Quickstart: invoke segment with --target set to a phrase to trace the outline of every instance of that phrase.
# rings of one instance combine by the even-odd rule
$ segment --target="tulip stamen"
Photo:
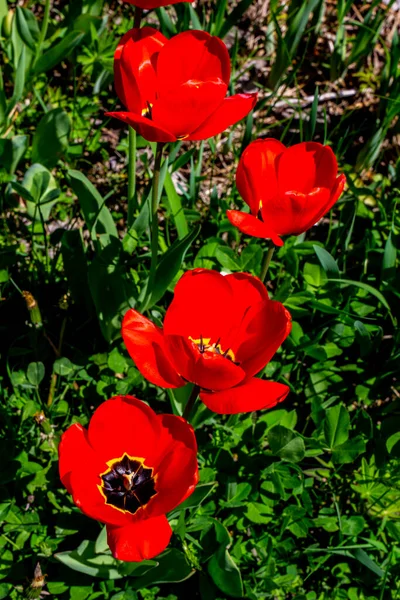
[[[145,107],[147,108],[142,109],[141,115],[151,120],[152,120],[152,110],[153,104],[148,101],[146,101],[147,106]]]
[[[234,352],[229,348],[224,351],[220,343],[220,336],[215,343],[211,344],[211,338],[204,338],[201,334],[199,339],[195,339],[189,336],[189,340],[193,342],[197,347],[200,353],[203,354],[206,352],[213,354],[218,354],[236,364],[237,364]]]
[[[153,469],[145,466],[143,459],[135,458],[125,454],[122,457],[108,462],[109,469],[100,475],[102,483],[99,487],[99,489],[105,499],[106,503],[123,512],[127,512],[134,514],[142,507],[146,505],[153,496],[157,494],[155,487],[155,479],[153,473]]]

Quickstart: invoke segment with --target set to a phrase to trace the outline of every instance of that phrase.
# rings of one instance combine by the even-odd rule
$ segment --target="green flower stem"
[[[274,242],[270,239],[268,251],[263,264],[260,276],[261,281],[265,281],[268,271],[271,260],[275,250]]]
[[[151,212],[152,216],[151,233],[151,264],[149,277],[146,294],[147,299],[143,310],[146,309],[150,301],[154,284],[158,258],[158,211],[159,189],[159,185],[161,165],[164,142],[157,142],[153,175]]]
[[[184,410],[183,415],[182,415],[185,420],[189,420],[190,414],[197,399],[200,390],[200,386],[194,385]]]
[[[136,194],[135,196],[136,188],[136,132],[133,128],[129,126],[128,167],[128,231],[133,223],[134,214],[136,207]]]

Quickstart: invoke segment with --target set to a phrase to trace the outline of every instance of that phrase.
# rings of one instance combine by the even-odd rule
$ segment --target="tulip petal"
[[[168,94],[191,80],[201,82],[220,79],[228,86],[230,79],[230,62],[228,50],[222,40],[203,31],[191,30],[178,34],[166,43],[158,57],[157,70],[158,83],[161,97]]]
[[[207,352],[201,353],[197,346],[187,338],[180,336],[170,335],[166,335],[166,342],[169,348],[170,354],[179,373],[187,380],[203,388],[211,390],[218,390],[228,388],[238,384],[245,377],[245,373],[241,367],[236,365],[229,359],[217,353]],[[223,347],[224,351],[230,349]]]
[[[262,303],[256,304],[248,310],[237,334],[238,346],[235,350],[236,359],[244,370],[247,376],[252,376],[259,372],[272,358],[278,349],[290,333],[291,329],[291,315],[281,303],[273,300],[268,300]]]
[[[268,381],[256,378],[250,378],[236,387],[226,390],[212,393],[201,391],[200,398],[209,409],[219,414],[233,414],[249,412],[262,409],[271,408],[285,399],[289,391],[288,386],[277,382]]]
[[[229,331],[232,325],[233,305],[233,296],[231,286],[220,273],[206,269],[194,269],[185,273],[176,285],[174,292],[174,297],[166,313],[164,321],[164,336],[178,335],[188,339],[190,335],[191,339],[210,338],[215,342]]]
[[[268,225],[256,217],[248,213],[244,213],[240,211],[232,210],[228,210],[226,214],[230,222],[242,232],[253,237],[271,239],[275,245],[281,247],[283,243],[279,236],[267,226]]]
[[[104,116],[114,117],[128,124],[146,140],[152,142],[167,142],[176,141],[176,136],[170,132],[157,125],[151,120],[148,118],[132,112],[109,112]]]
[[[222,132],[229,127],[243,119],[255,106],[257,98],[257,92],[250,94],[238,94],[226,98],[210,117],[195,131],[187,138],[190,140],[203,140],[214,136]]]
[[[70,483],[70,476],[73,469],[80,461],[82,456],[86,456],[92,452],[87,436],[87,431],[79,424],[75,423],[68,428],[63,434],[59,446],[59,472],[61,481],[71,495],[72,493],[72,489]]]
[[[122,336],[127,349],[131,357],[139,370],[145,378],[155,385],[162,387],[170,388],[181,387],[184,383],[169,359],[162,330],[148,319],[132,308],[125,315],[122,325]]]
[[[278,191],[278,185],[276,171],[276,158],[286,150],[285,146],[279,141],[272,138],[256,140],[249,144],[241,156],[236,174],[236,185],[241,196],[246,203],[250,208],[252,215],[257,216],[261,205],[277,195]]]
[[[337,162],[331,148],[315,142],[302,142],[287,149],[279,157],[277,161],[278,180],[279,190],[282,195],[288,192],[294,192],[306,194],[310,193],[312,189],[319,187],[331,189],[333,187],[337,173]]]
[[[190,133],[198,128],[215,110],[220,105],[224,98],[226,93],[227,87],[225,83],[220,80],[218,81],[209,81],[205,82],[191,81],[177,87],[168,93],[160,97],[154,104],[152,111],[152,117],[155,123],[164,129],[170,131],[179,139],[186,139]]]
[[[174,508],[192,494],[198,481],[197,448],[197,444],[193,428],[181,417],[173,415],[157,415],[161,422],[163,430],[169,432],[160,455],[161,462],[156,468],[156,487],[162,491],[150,501],[147,513],[151,516],[165,514]]]
[[[165,515],[157,517],[137,520],[121,527],[107,526],[107,541],[113,555],[116,559],[129,562],[139,562],[143,560],[148,560],[160,554],[168,546],[172,533],[171,528]]]
[[[160,423],[152,409],[143,402],[133,397],[125,396],[119,396],[102,403],[96,410],[91,419],[88,430],[88,437],[90,444],[98,457],[107,462],[111,460],[121,458],[125,453],[132,457],[145,458],[147,466],[152,467],[158,456],[158,446],[157,441],[161,433]]]
[[[156,63],[158,54],[168,40],[162,34],[152,27],[134,28],[123,36],[114,56],[114,71],[116,78],[116,88],[118,95],[130,112],[135,112],[139,113],[155,102],[157,95],[157,86]]]
[[[63,433],[59,447],[59,468],[61,481],[73,497],[74,503],[88,516],[106,523],[122,524],[126,522],[127,516],[110,505],[106,505],[105,500],[98,487],[101,483],[100,474],[107,469],[106,462],[97,455],[90,446],[86,430],[80,424],[73,424]]]

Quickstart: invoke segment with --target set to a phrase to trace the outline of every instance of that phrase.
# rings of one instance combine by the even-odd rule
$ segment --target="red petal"
[[[89,441],[96,454],[106,462],[121,457],[126,453],[132,457],[144,458],[147,466],[152,467],[157,458],[157,441],[161,433],[161,427],[156,415],[152,409],[143,402],[135,398],[127,396],[119,396],[106,401],[97,408],[91,419],[88,431]]]
[[[251,214],[233,210],[227,210],[227,216],[230,222],[242,232],[253,237],[266,238],[271,239],[275,245],[281,247],[283,243],[278,234],[271,230],[267,224]]]
[[[253,215],[256,217],[260,208],[260,203],[264,203],[278,194],[278,188],[276,170],[276,158],[285,150],[285,146],[277,140],[270,138],[256,140],[247,146],[240,159],[236,175],[236,185],[241,196],[250,208]]]
[[[184,383],[169,360],[162,330],[148,319],[135,310],[131,309],[125,314],[122,325],[122,335],[124,342],[131,357],[134,361],[137,367],[146,379],[158,386],[170,388],[183,386]]]
[[[332,150],[328,147],[315,142],[304,142],[296,145],[289,148],[281,155],[277,161],[279,191],[282,195],[286,192],[299,192],[305,194],[310,193],[313,188],[320,187],[331,189],[334,184],[337,172],[337,162]]]
[[[120,524],[126,522],[127,518],[123,513],[106,504],[105,500],[98,487],[101,483],[100,474],[108,468],[106,464],[91,448],[86,430],[80,425],[74,424],[67,429],[62,436],[59,448],[59,469],[62,482],[71,494],[76,505],[88,516],[106,523]]]
[[[197,130],[190,134],[188,140],[203,140],[214,136],[222,132],[229,127],[243,119],[255,106],[258,94],[239,94],[225,98],[221,105],[215,111]]]
[[[59,470],[60,478],[63,484],[67,489],[70,494],[72,494],[72,490],[70,484],[70,475],[72,470],[80,461],[82,456],[86,456],[92,452],[87,437],[87,431],[79,424],[72,424],[63,434],[58,448],[59,460]]]
[[[161,553],[168,546],[172,533],[171,528],[165,515],[153,518],[136,520],[132,523],[121,527],[107,526],[107,541],[113,555],[117,559],[132,562],[137,562],[150,559]]]
[[[200,81],[190,81],[176,88],[159,98],[155,103],[152,110],[152,117],[155,123],[164,129],[170,131],[178,138],[186,139],[189,134],[200,126],[215,110],[220,105],[224,98],[226,93],[227,87],[225,83],[220,80],[218,81],[208,81],[204,83]]]
[[[167,142],[176,141],[176,136],[154,123],[148,118],[132,112],[108,112],[105,116],[113,117],[125,122],[138,132],[145,140],[152,142]]]
[[[252,378],[247,380],[243,383],[231,389],[218,392],[210,393],[202,391],[200,394],[200,398],[209,409],[219,414],[233,414],[249,412],[272,407],[286,398],[289,391],[288,386],[275,382],[263,380],[256,378]]]
[[[237,335],[238,345],[237,349],[234,349],[237,360],[248,376],[252,376],[259,372],[269,362],[283,342],[290,333],[291,329],[291,315],[280,302],[269,300],[252,307],[247,313],[245,318],[242,323]]]
[[[117,92],[121,100],[130,112],[139,113],[148,107],[148,103],[153,104],[157,96],[157,87],[156,64],[158,54],[167,41],[165,37],[155,29],[148,27],[133,29],[123,36],[114,56],[114,70]]]
[[[198,481],[197,448],[197,444],[193,429],[183,418],[173,415],[159,415],[158,418],[161,422],[163,430],[168,432],[168,436],[164,436],[165,444],[160,452],[161,463],[156,467],[156,486],[159,493],[150,501],[147,512],[151,516],[167,513],[178,505],[193,492]]]
[[[220,354],[208,352],[201,353],[195,344],[187,338],[172,335],[165,338],[169,348],[170,353],[179,372],[186,380],[196,384],[203,388],[211,390],[228,388],[233,386],[240,382],[245,376],[245,372],[238,366]],[[222,346],[225,351],[230,348]]]
[[[269,300],[268,292],[265,286],[259,278],[246,273],[234,273],[226,276],[226,278],[233,292],[235,300],[235,308],[238,318],[242,319],[248,309],[259,302],[264,302]]]
[[[230,79],[230,61],[228,52],[223,41],[203,31],[192,30],[181,33],[173,37],[163,48],[158,57],[157,70],[158,83],[161,97],[191,80],[202,82],[221,79],[228,86]]]
[[[187,339],[190,335],[193,339],[210,338],[215,342],[229,331],[232,325],[231,318],[233,311],[232,303],[233,297],[230,285],[220,273],[206,269],[195,269],[185,273],[179,281],[174,290],[174,298],[167,311],[164,321],[164,335],[180,335]]]

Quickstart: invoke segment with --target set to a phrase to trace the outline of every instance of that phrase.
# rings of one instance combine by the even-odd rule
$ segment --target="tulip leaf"
[[[17,135],[11,138],[0,139],[0,165],[11,175],[14,173],[20,161],[24,155],[28,147],[28,135]]]
[[[171,548],[156,557],[158,565],[147,571],[145,575],[131,581],[131,585],[135,590],[162,583],[170,583],[181,582],[192,576],[195,572],[188,563],[183,553],[175,548]]]
[[[386,299],[381,292],[372,286],[368,284],[362,282],[344,279],[331,279],[332,282],[340,283],[343,286],[347,286],[351,285],[357,287],[366,291],[375,296],[389,312],[391,316],[391,309]]]
[[[68,146],[68,140],[70,132],[70,121],[68,115],[59,107],[48,112],[43,116],[38,125],[35,132],[32,143],[32,160],[49,168],[54,167],[62,156]]]
[[[230,555],[228,549],[220,546],[211,558],[208,564],[208,572],[214,582],[221,591],[226,594],[233,597],[239,598],[243,597],[243,585],[240,570]]]
[[[324,434],[327,447],[332,450],[347,441],[349,436],[350,422],[350,417],[348,411],[343,405],[338,404],[327,409],[324,425]]]
[[[41,56],[36,63],[34,69],[34,74],[37,75],[43,72],[50,70],[62,60],[68,57],[68,56],[83,40],[85,36],[85,33],[78,31],[72,31],[66,35],[62,41],[50,49]]]
[[[135,571],[139,571],[138,576],[143,574],[158,563],[155,561],[143,561],[140,563],[124,563],[116,559],[110,554],[98,554],[96,551],[96,544],[85,539],[76,550],[63,552],[55,554],[55,558],[65,565],[74,570],[93,577],[97,577],[108,580],[113,580],[120,579],[126,576],[128,569],[130,576]]]
[[[117,238],[118,234],[114,221],[110,212],[105,205],[105,201],[93,185],[82,172],[71,170],[68,173],[68,178],[71,186],[78,197],[83,215],[90,232],[93,240],[97,240],[97,234],[104,233]]]
[[[322,267],[329,278],[331,276],[336,277],[340,277],[340,273],[339,268],[335,260],[328,251],[318,245],[314,245],[313,247],[316,254],[320,262]]]
[[[175,188],[172,178],[168,170],[165,175],[164,186],[170,211],[175,223],[178,234],[179,239],[183,239],[189,232],[188,226],[184,211],[182,206],[181,199]]]
[[[28,9],[17,6],[15,15],[16,19],[17,29],[20,36],[24,43],[28,46],[30,50],[35,51],[37,42],[39,37],[39,28],[37,22],[33,13]]]
[[[200,232],[200,227],[198,224],[183,240],[178,240],[169,248],[160,261],[157,267],[153,289],[149,291],[149,299],[144,302],[144,307],[142,307],[142,311],[149,308],[158,302],[162,297],[170,284],[178,273],[181,267],[187,251]]]

